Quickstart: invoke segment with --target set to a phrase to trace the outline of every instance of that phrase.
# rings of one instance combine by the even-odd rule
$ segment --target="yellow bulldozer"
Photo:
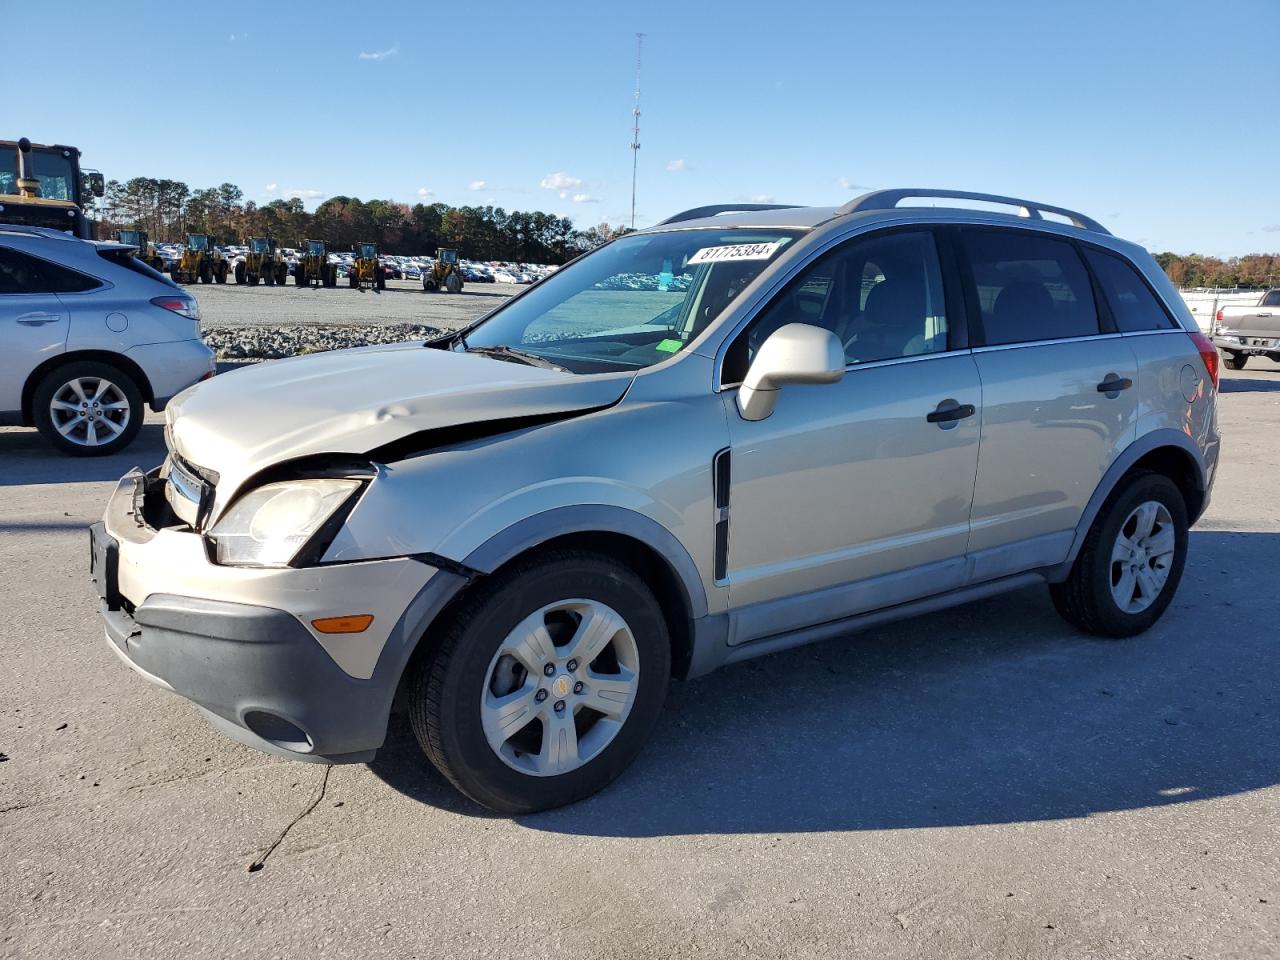
[[[257,285],[260,281],[268,285],[285,285],[288,275],[288,264],[280,254],[275,240],[270,237],[250,237],[248,243],[248,252],[235,266],[235,280],[237,284]]]
[[[178,261],[174,263],[170,271],[172,279],[178,283],[225,283],[229,272],[229,263],[222,253],[216,249],[208,234],[188,234],[186,245]]]
[[[461,292],[463,285],[463,279],[458,263],[458,253],[456,249],[442,248],[437,250],[435,261],[430,269],[422,274],[423,290],[429,292],[442,291],[453,293]]]
[[[154,244],[150,243],[147,232],[140,230],[121,230],[116,232],[115,238],[117,242],[137,248],[136,258],[159,272],[164,272],[164,260],[158,253]]]
[[[95,198],[103,197],[105,189],[103,175],[97,171],[81,170],[79,149],[72,146],[33,144],[27,137],[16,141],[0,139],[0,223],[55,228],[85,239],[95,239],[96,222],[87,218],[86,210]]]
[[[337,287],[337,267],[329,261],[328,243],[323,240],[306,239],[304,243],[305,253],[296,266],[295,279],[297,286],[306,286]]]
[[[370,288],[380,290],[385,289],[385,275],[378,258],[378,244],[371,242],[360,242],[352,250],[357,255],[349,269],[348,278],[349,285],[353,288]]]

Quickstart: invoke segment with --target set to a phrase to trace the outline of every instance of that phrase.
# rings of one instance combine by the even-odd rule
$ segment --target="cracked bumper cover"
[[[90,527],[91,577],[99,597],[107,641],[117,655],[148,681],[194,702],[213,725],[232,738],[270,753],[317,762],[366,762],[384,742],[394,695],[412,652],[429,623],[467,581],[462,575],[425,567],[415,589],[395,604],[399,617],[387,633],[375,661],[363,676],[352,675],[321,644],[295,612],[268,605],[173,593],[185,584],[204,590],[201,571],[172,571],[173,553],[161,549],[160,536],[138,535],[113,514],[125,507],[116,496],[105,520]],[[349,586],[365,587],[349,566],[325,569],[325,592],[342,593]],[[296,604],[297,592],[281,591],[281,599]],[[126,591],[121,591],[122,574],[128,574]],[[141,577],[149,585],[140,590],[136,585]],[[393,571],[378,569],[389,581]]]

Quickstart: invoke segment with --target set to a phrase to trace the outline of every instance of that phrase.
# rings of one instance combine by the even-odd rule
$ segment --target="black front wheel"
[[[1235,370],[1240,370],[1244,369],[1248,361],[1248,355],[1240,353],[1232,352],[1225,355],[1224,360],[1224,364],[1228,369]]]
[[[571,803],[596,793],[623,772],[652,733],[665,698],[671,667],[670,641],[665,621],[653,593],[636,573],[610,556],[587,551],[556,549],[522,561],[484,583],[462,602],[431,649],[419,659],[411,679],[410,716],[415,735],[428,758],[457,788],[486,807],[508,814],[530,813]]]

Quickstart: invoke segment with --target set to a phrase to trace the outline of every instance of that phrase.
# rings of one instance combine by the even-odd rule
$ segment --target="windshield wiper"
[[[496,358],[510,360],[532,366],[565,372],[565,368],[537,354],[503,345],[494,346],[465,346],[465,352],[479,354]]]

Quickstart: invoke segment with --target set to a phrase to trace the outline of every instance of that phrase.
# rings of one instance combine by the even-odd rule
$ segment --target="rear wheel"
[[[1232,352],[1225,355],[1224,360],[1224,364],[1228,369],[1235,370],[1241,370],[1245,368],[1248,360],[1248,355],[1240,353]]]
[[[651,591],[633,571],[604,554],[566,550],[546,553],[518,564],[479,587],[458,609],[430,656],[418,663],[411,679],[410,714],[415,736],[433,764],[457,787],[482,805],[507,814],[527,813],[571,803],[601,790],[624,770],[650,736],[663,704],[670,671],[670,646],[664,618]]]
[[[218,284],[225,284],[227,279],[228,273],[227,265],[224,263],[219,265],[216,271],[215,277]]]
[[[114,453],[129,444],[141,428],[144,412],[141,391],[131,376],[113,365],[97,361],[76,361],[51,370],[37,385],[33,398],[33,414],[36,428],[56,449],[73,456],[99,456]]]
[[[1130,475],[1105,503],[1094,522],[1066,581],[1049,587],[1056,610],[1069,622],[1087,633],[1116,638],[1130,637],[1146,630],[1163,614],[1177,589],[1186,559],[1189,523],[1181,490],[1168,478],[1156,473],[1138,472]]]
[[[385,289],[386,280],[385,275],[379,272],[376,278],[376,289],[381,290]]]
[[[234,276],[236,284],[244,284],[246,281],[246,271],[243,263],[236,263],[234,270]]]

